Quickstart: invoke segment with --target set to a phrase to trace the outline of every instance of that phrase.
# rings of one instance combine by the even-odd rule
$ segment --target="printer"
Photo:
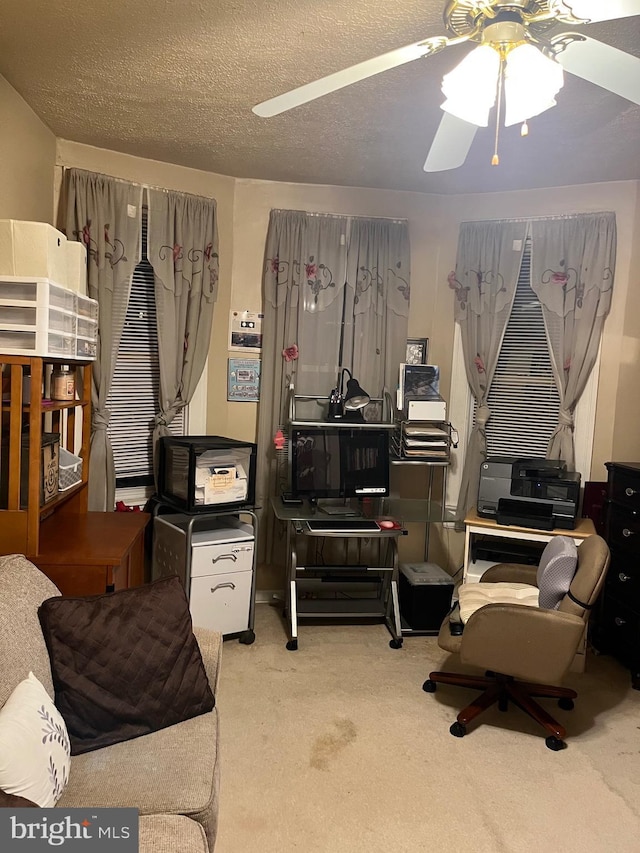
[[[492,519],[502,524],[550,530],[555,528],[574,529],[579,514],[581,475],[576,472],[567,472],[565,462],[538,458],[491,457],[481,464],[477,510],[479,516]]]

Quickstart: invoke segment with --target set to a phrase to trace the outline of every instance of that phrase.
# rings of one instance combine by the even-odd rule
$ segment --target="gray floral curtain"
[[[461,521],[477,501],[480,466],[486,455],[486,439],[485,426],[491,415],[487,401],[505,329],[512,307],[528,229],[528,223],[513,221],[462,222],[459,234],[456,268],[449,276],[449,285],[455,292],[455,320],[460,326],[466,375],[472,393],[477,405],[475,422],[466,452],[456,515]]]
[[[263,279],[264,293],[264,322],[258,438],[257,504],[262,507],[261,559],[275,560],[274,548],[278,538],[269,506],[271,496],[278,495],[287,482],[287,458],[277,450],[279,432],[286,431],[290,385],[298,395],[326,397],[336,385],[340,367],[348,367],[372,397],[380,397],[384,388],[397,386],[398,366],[405,352],[409,304],[409,242],[407,222],[314,214],[302,211],[272,210],[268,228]],[[318,405],[312,402],[304,417],[323,417]]]
[[[106,406],[127,309],[133,272],[141,257],[141,213],[142,187],[104,175],[69,168],[65,173],[59,216],[61,227],[68,239],[80,241],[86,246],[88,257],[88,295],[99,302],[98,351],[93,370],[92,405],[92,427],[88,497],[89,510],[112,511],[115,504],[115,475],[112,449],[108,433],[110,413]]]
[[[547,454],[549,458],[564,460],[571,471],[575,468],[574,440],[573,436],[575,407],[583,392],[597,357],[603,326],[610,309],[616,258],[616,221],[614,212],[579,215],[545,220],[531,220],[532,288],[541,302],[550,345],[553,368],[560,396],[559,423],[551,438]]]
[[[160,369],[160,414],[155,418],[153,438],[154,449],[159,436],[170,434],[168,426],[174,418],[191,400],[203,371],[209,350],[214,309],[217,293],[219,256],[216,205],[215,200],[169,191],[148,189],[148,213],[147,252],[149,261],[154,270]]]

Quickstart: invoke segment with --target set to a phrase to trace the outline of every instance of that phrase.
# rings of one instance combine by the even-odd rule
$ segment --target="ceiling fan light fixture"
[[[507,53],[505,76],[505,126],[524,122],[528,119],[538,115],[556,105],[555,97],[564,84],[563,68],[560,64],[547,56],[539,49],[531,44],[522,44],[515,47]]]
[[[450,72],[443,77],[442,90],[447,99],[442,106],[443,110],[461,119],[477,126],[488,126],[489,112],[495,104],[498,80],[500,72],[500,54],[492,47],[486,43],[475,48]]]

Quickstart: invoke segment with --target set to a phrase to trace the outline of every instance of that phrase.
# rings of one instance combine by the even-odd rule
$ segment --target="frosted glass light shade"
[[[442,90],[447,99],[442,106],[443,110],[465,121],[478,126],[487,126],[491,109],[495,104],[500,66],[500,57],[498,52],[489,45],[480,45],[472,51],[449,73],[443,77]]]
[[[556,105],[555,97],[563,85],[564,81],[562,65],[544,55],[539,49],[530,44],[522,44],[510,51],[507,56],[505,75],[505,125],[508,126],[522,122],[539,114]]]

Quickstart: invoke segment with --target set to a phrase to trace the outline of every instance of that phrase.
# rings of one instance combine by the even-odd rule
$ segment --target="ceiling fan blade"
[[[433,141],[424,166],[424,172],[434,172],[447,170],[459,167],[465,162],[469,150],[476,134],[478,127],[448,113],[445,111]]]
[[[382,72],[435,53],[451,44],[466,40],[466,36],[449,39],[445,37],[435,37],[402,47],[344,69],[253,106],[252,111],[262,117],[271,117]]]
[[[557,11],[559,19],[568,22],[576,23],[587,22],[598,22],[618,19],[631,16],[640,15],[640,0],[589,0],[552,0],[550,5],[552,10]]]
[[[590,38],[581,36],[581,40],[571,41],[557,55],[557,59],[568,72],[591,82],[640,105],[640,59],[609,45]],[[565,38],[567,34],[563,34],[558,40]]]

